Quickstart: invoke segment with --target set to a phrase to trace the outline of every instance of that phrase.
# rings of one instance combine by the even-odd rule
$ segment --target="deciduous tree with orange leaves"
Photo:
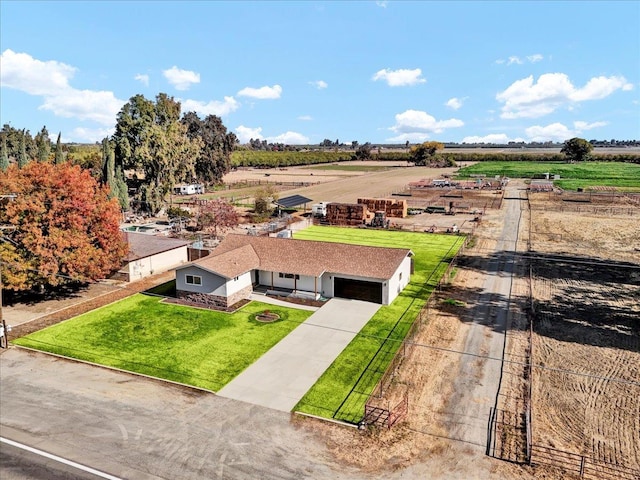
[[[127,245],[119,231],[120,209],[117,199],[109,199],[107,187],[100,186],[87,171],[68,163],[56,164],[32,162],[20,169],[13,164],[0,177],[0,255],[4,287],[16,291],[33,290],[73,283],[86,283],[102,278],[120,267],[123,258],[127,251]]]

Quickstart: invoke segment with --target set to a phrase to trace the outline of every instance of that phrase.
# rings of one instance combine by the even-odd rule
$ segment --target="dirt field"
[[[560,213],[537,209],[549,207],[544,194],[531,197],[532,248],[540,256],[532,261],[535,306],[533,364],[545,365],[545,369],[534,369],[534,442],[588,456],[596,460],[640,469],[640,250],[640,214],[616,216],[585,213],[580,214]],[[551,369],[569,370],[586,374],[581,376]]]

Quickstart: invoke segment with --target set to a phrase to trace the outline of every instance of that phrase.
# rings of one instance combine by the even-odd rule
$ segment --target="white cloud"
[[[521,65],[525,63],[524,59],[518,56],[514,55],[513,56],[509,56],[507,60],[502,59],[498,59],[494,62],[497,64],[506,64],[507,66],[512,65]],[[536,53],[538,54],[529,55],[525,57],[528,62],[532,63],[536,63],[544,59],[544,55]]]
[[[111,91],[80,90],[73,87],[68,83],[76,72],[76,68],[57,61],[40,61],[25,53],[16,53],[8,49],[0,55],[0,86],[19,90],[28,94],[43,97],[43,103],[39,108],[45,110],[50,110],[57,116],[93,121],[105,125],[111,125],[115,123],[117,113],[126,102],[117,98]]]
[[[297,132],[288,131],[282,134],[275,136],[263,137],[262,132],[262,127],[251,128],[240,125],[235,129],[235,133],[241,143],[248,143],[251,138],[256,139],[265,140],[270,143],[281,143],[289,145],[304,144],[309,144],[309,138]]]
[[[219,101],[213,100],[205,103],[201,101],[189,99],[181,101],[182,111],[185,112],[194,111],[203,115],[211,115],[224,116],[238,109],[241,104],[231,96],[225,96],[223,101]]]
[[[7,48],[0,56],[0,86],[16,89],[32,95],[48,96],[70,89],[69,81],[74,75],[77,69],[61,62],[49,61],[44,62],[36,59],[25,53],[16,53]]]
[[[574,128],[578,131],[583,131],[590,130],[596,128],[602,127],[608,125],[608,122],[602,121],[589,123],[582,121],[575,121],[574,124]]]
[[[576,89],[571,96],[572,100],[576,101],[593,100],[605,98],[618,89],[628,91],[633,89],[633,85],[627,82],[624,77],[607,77],[601,76],[590,79],[584,87],[580,89]]]
[[[377,6],[382,8],[386,8],[388,4],[388,1],[386,0],[376,0],[376,4]]]
[[[426,82],[426,79],[421,78],[422,73],[421,69],[417,68],[412,70],[406,69],[392,70],[384,69],[375,73],[372,78],[373,81],[382,80],[386,81],[388,85],[392,87],[401,86],[408,86]]]
[[[388,129],[397,135],[386,140],[397,142],[403,142],[409,140],[410,142],[423,141],[429,138],[431,133],[442,133],[445,129],[461,127],[465,123],[458,119],[450,119],[437,121],[434,117],[423,111],[409,110],[395,115],[396,124]]]
[[[241,125],[235,129],[235,133],[240,143],[248,143],[250,139],[262,139],[261,130],[262,132],[262,127],[252,128]]]
[[[272,143],[281,143],[291,145],[309,144],[309,138],[304,135],[297,132],[288,131],[284,133],[273,137],[267,137],[267,140]]]
[[[125,102],[116,98],[112,92],[108,91],[98,91],[69,89],[54,95],[45,97],[44,102],[39,109],[52,111],[55,115],[67,118],[76,118],[82,120],[90,120],[105,125],[111,125],[115,124],[117,114],[125,103]]]
[[[599,77],[593,78],[582,88],[576,88],[571,82],[566,74],[560,73],[542,74],[535,83],[533,75],[516,81],[506,89],[496,95],[496,99],[503,104],[501,117],[510,119],[517,118],[534,118],[543,116],[553,112],[562,105],[580,101],[600,99],[604,98],[618,89],[629,89],[631,85],[622,77]]]
[[[472,144],[474,143],[478,144],[482,143],[491,144],[507,144],[510,142],[523,142],[524,140],[520,138],[509,138],[504,132],[499,134],[489,134],[483,137],[479,136],[468,136],[463,138],[462,143]]]
[[[558,122],[545,126],[533,126],[525,129],[525,132],[530,141],[541,142],[551,141],[562,142],[576,136],[576,132],[571,130],[564,125]]]
[[[450,119],[437,121],[434,117],[423,111],[412,110],[408,110],[395,116],[396,124],[389,129],[397,134],[410,133],[442,133],[445,129],[452,128],[462,127],[465,123],[458,119]]]
[[[318,81],[313,81],[307,82],[311,85],[316,88],[320,90],[322,89],[326,89],[328,86],[328,85],[325,81],[321,80],[316,80]]]
[[[137,74],[134,76],[134,80],[136,80],[148,87],[149,85],[149,75],[145,74]]]
[[[251,128],[241,125],[234,130],[240,143],[247,143],[250,139],[255,138],[261,140],[265,140],[270,143],[283,143],[286,145],[309,145],[309,138],[300,133],[288,131],[272,137],[266,137],[262,136],[262,127]]]
[[[164,76],[170,84],[174,86],[178,90],[182,91],[187,90],[194,84],[200,83],[200,74],[193,71],[180,69],[175,65],[169,69],[163,71]]]
[[[298,120],[305,121],[309,121],[313,120],[313,117],[309,115],[304,115],[297,117]]]
[[[282,87],[279,85],[275,85],[271,87],[265,86],[258,88],[247,87],[242,89],[238,93],[239,96],[244,96],[259,99],[276,99],[280,98],[282,91]]]
[[[69,136],[64,136],[63,142],[92,143],[100,141],[106,137],[113,135],[115,128],[99,128],[91,129],[93,128],[76,127],[71,132]],[[52,139],[55,143],[57,137]]]
[[[463,104],[467,97],[461,98],[454,97],[450,99],[445,103],[446,106],[455,110],[457,110],[463,106]]]

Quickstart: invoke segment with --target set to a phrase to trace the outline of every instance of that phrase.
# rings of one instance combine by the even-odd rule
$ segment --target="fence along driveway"
[[[221,396],[287,412],[291,411],[299,401],[375,313],[381,305],[362,301],[337,298],[333,298],[324,305],[265,354],[217,393]]]

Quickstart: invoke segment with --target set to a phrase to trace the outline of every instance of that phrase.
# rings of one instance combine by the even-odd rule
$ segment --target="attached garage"
[[[377,282],[367,281],[338,277],[334,277],[334,296],[344,298],[360,300],[382,304],[382,282]]]

